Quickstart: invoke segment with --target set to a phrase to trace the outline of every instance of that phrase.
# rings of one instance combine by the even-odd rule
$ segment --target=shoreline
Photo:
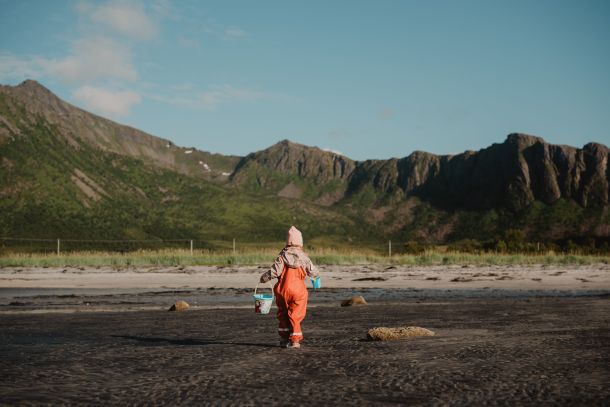
[[[384,288],[437,288],[448,289],[457,287],[466,288],[544,289],[585,289],[589,288],[610,289],[610,264],[558,266],[554,265],[496,266],[415,266],[356,265],[320,266],[323,286],[329,288],[375,287]],[[170,289],[185,288],[255,288],[259,275],[266,270],[267,266],[179,266],[175,267],[136,267],[121,269],[114,269],[110,267],[48,267],[0,267],[0,288],[81,288],[129,289],[162,288]]]
[[[250,307],[252,293],[260,275],[267,268],[262,266],[199,266],[195,267],[142,267],[125,269],[72,267],[68,268],[0,268],[0,313],[6,314],[21,313],[26,314],[39,313],[167,310],[176,300],[184,300],[195,309]],[[610,294],[610,265],[603,264],[574,266],[385,266],[372,264],[356,266],[321,266],[322,290],[312,290],[307,278],[305,283],[310,292],[310,305],[335,304],[354,295],[363,295],[367,301],[400,301],[431,298],[493,298],[568,297],[603,296]],[[272,285],[260,285],[259,290],[268,291]]]
[[[121,304],[103,307],[86,305],[49,307],[48,305],[32,307],[0,305],[0,315],[28,315],[51,314],[87,314],[114,313],[167,312],[171,302],[154,305],[131,306],[127,307]],[[492,296],[473,296],[456,293],[450,296],[438,297],[424,297],[424,300],[416,299],[417,304],[430,305],[447,305],[452,300],[470,301],[481,300],[521,300],[544,299],[562,298],[606,300],[610,298],[610,291],[603,291],[595,292],[526,292],[508,296],[500,292]],[[202,305],[190,305],[187,312],[218,310],[253,310],[250,298],[239,303],[213,303]],[[340,308],[340,301],[329,302],[308,303],[308,309],[325,308]],[[366,305],[404,305],[406,300],[397,299],[386,301],[372,301],[368,299]],[[270,314],[275,314],[275,303],[271,308]]]

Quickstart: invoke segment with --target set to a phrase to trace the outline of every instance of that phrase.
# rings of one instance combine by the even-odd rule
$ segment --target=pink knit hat
[[[303,240],[301,232],[294,226],[290,226],[292,227],[288,230],[286,245],[289,246],[303,246]]]

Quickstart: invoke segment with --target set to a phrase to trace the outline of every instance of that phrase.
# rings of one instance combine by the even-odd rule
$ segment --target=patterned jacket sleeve
[[[318,269],[313,263],[310,259],[308,259],[306,268],[305,270],[308,276],[311,277],[318,277],[319,275],[319,271]]]
[[[281,274],[283,270],[283,266],[284,262],[282,257],[283,256],[279,255],[274,262],[270,269],[261,275],[260,280],[261,284],[267,282],[274,278],[278,278]]]

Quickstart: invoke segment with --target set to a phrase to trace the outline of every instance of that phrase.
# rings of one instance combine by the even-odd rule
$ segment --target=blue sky
[[[186,146],[226,154],[245,155],[286,139],[339,152],[353,159],[404,157],[417,149],[445,155],[479,149],[503,140],[511,132],[533,133],[552,143],[580,146],[593,140],[610,146],[610,1],[515,0],[511,1],[397,0],[219,1],[159,0],[144,1],[0,0],[0,83],[14,85],[29,77],[37,80],[64,99],[80,107]]]

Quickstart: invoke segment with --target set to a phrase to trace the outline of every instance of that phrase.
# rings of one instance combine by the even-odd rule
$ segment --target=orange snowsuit
[[[304,282],[306,276],[315,277],[320,274],[307,255],[297,246],[288,246],[281,251],[271,268],[261,276],[260,282],[265,282],[275,278],[279,280],[274,287],[274,293],[276,297],[276,304],[278,308],[277,315],[279,322],[278,333],[283,340],[298,343],[302,341],[303,335],[301,328],[301,323],[305,317],[308,298],[308,292]]]

